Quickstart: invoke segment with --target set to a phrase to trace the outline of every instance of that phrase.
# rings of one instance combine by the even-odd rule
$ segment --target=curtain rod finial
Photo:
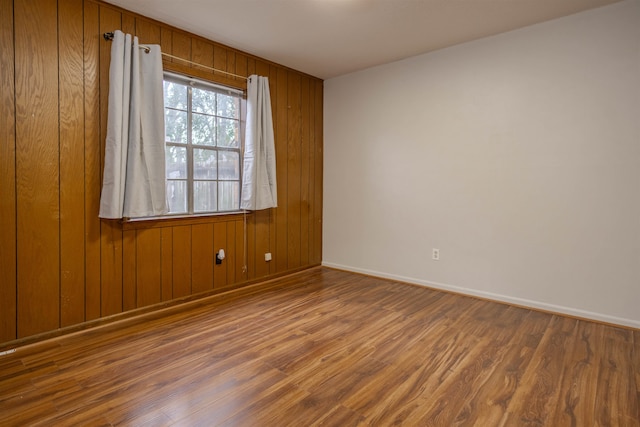
[[[114,36],[114,32],[105,32],[103,35],[104,39],[108,41],[113,40]]]

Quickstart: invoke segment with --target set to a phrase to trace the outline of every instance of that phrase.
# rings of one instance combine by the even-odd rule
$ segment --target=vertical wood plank
[[[269,227],[270,213],[271,209],[255,211],[255,263],[256,277],[264,277],[269,275],[269,263],[265,261],[265,254],[270,252],[269,243],[269,233],[270,229]]]
[[[316,82],[312,79],[309,84],[309,111],[308,134],[309,132],[308,173],[307,171],[309,182],[308,188],[309,194],[309,204],[307,213],[309,244],[309,265],[318,264],[315,258],[316,252],[316,245],[314,225],[316,197],[315,196],[315,165],[315,147],[316,141],[315,118],[318,113],[316,110]]]
[[[138,307],[143,307],[161,302],[162,295],[161,286],[162,282],[161,271],[161,228],[138,229],[136,239],[136,275],[137,303]]]
[[[192,293],[194,294],[209,290],[213,288],[213,273],[214,259],[213,236],[213,224],[199,224],[192,226]]]
[[[162,301],[170,301],[173,297],[173,265],[172,261],[173,253],[173,229],[170,227],[164,227],[161,232],[161,260],[162,272],[161,270],[162,278]]]
[[[213,244],[214,258],[220,249],[224,249],[225,252],[225,258],[222,262],[222,264],[214,264],[214,283],[213,287],[217,289],[221,288],[227,285],[227,268],[229,261],[226,257],[226,255],[230,253],[230,249],[227,245],[227,237],[226,222],[217,222],[214,224],[213,237]]]
[[[301,91],[301,78],[299,74],[292,72],[288,72],[288,116],[287,121],[288,125],[287,152],[287,198],[288,202],[287,225],[287,266],[289,270],[300,266],[300,256],[301,244],[300,233],[301,217],[300,198],[301,194],[300,187],[301,183],[300,178],[301,174],[300,161],[301,113],[300,99]]]
[[[122,312],[122,283],[123,279],[122,272],[122,227],[119,222],[111,220],[101,220],[101,260],[100,265],[101,281],[101,316],[106,316]],[[111,42],[103,39],[100,42],[100,130],[101,164],[100,171],[104,171],[104,156],[107,122],[109,83],[109,71]],[[108,7],[101,7],[99,15],[100,29],[99,34],[121,28],[121,13]]]
[[[323,81],[316,81],[315,86],[315,108],[316,112],[314,124],[315,124],[314,163],[314,198],[315,196],[313,219],[314,223],[313,227],[314,239],[314,251],[313,264],[322,263],[322,221],[323,199]]]
[[[100,86],[99,78],[100,74],[99,31],[99,7],[95,3],[85,0],[84,5],[84,139],[84,155],[85,229],[85,320],[92,320],[100,317],[101,298],[100,291],[100,221],[98,217],[102,171],[101,167],[100,116]]]
[[[192,294],[192,231],[191,226],[178,226],[173,228],[172,260],[173,270],[173,280],[172,284],[173,288],[173,297],[178,298]]]
[[[244,235],[245,229],[244,225],[243,220],[235,221],[236,237],[236,252],[238,255],[238,260],[236,264],[236,271],[235,275],[236,279],[236,284],[247,280],[248,277],[247,273],[246,258],[246,252]]]
[[[58,87],[57,2],[53,0],[37,2],[19,0],[14,2],[15,66],[17,214],[17,255],[18,337],[23,337],[58,328],[60,323],[59,302],[60,295],[59,262],[59,165],[58,114],[59,108]]]
[[[304,266],[309,264],[310,241],[309,236],[309,219],[310,215],[309,190],[309,171],[310,139],[309,137],[310,131],[309,127],[310,99],[309,93],[310,87],[309,77],[303,76],[301,80],[301,125],[300,148],[300,158],[298,163],[300,164],[300,265]]]
[[[101,228],[101,266],[100,270],[101,284],[101,317],[104,317],[122,312],[123,294],[123,257],[123,253],[122,249],[123,237],[121,225],[116,221],[102,221]]]
[[[0,195],[0,235],[4,237],[0,239],[0,299],[0,342],[6,342],[17,338],[16,331],[16,247],[17,241],[16,237],[15,146],[15,109],[14,98],[15,94],[14,81],[14,35],[13,0],[0,0],[0,67],[2,71],[0,75]]]
[[[125,12],[122,16],[122,21],[121,30],[126,34],[136,34],[136,19],[134,15],[126,13]]]
[[[256,218],[255,211],[247,215],[247,219],[245,227],[246,229],[246,240],[245,244],[247,245],[247,257],[246,261],[247,265],[247,278],[252,279],[256,277],[256,258],[255,235],[255,222]]]
[[[62,327],[84,322],[85,281],[84,260],[85,251],[84,244],[84,123],[83,86],[83,32],[82,19],[83,9],[82,0],[70,0],[58,4],[60,89],[59,94],[60,109],[59,120],[60,160],[60,289],[61,296],[60,323]]]
[[[288,196],[288,182],[287,178],[288,170],[288,160],[287,156],[288,142],[288,99],[287,70],[279,68],[277,72],[277,91],[275,95],[277,100],[277,109],[274,115],[274,120],[276,124],[277,132],[275,137],[277,170],[276,174],[278,186],[278,207],[276,210],[276,247],[274,259],[276,268],[276,272],[282,272],[287,270],[288,261],[287,236],[288,229],[287,224],[288,219],[287,216],[288,211],[287,207],[289,203]]]
[[[151,22],[146,19],[139,17],[135,17],[135,35],[138,36],[140,44],[161,44],[161,29],[159,25]],[[123,18],[128,15],[124,13]]]
[[[247,59],[246,55],[241,54],[237,53],[235,57],[235,74],[242,76],[248,76],[247,71]]]
[[[136,272],[137,268],[136,235],[136,230],[127,230],[123,232],[123,293],[122,297],[123,303],[123,311],[131,310],[137,308],[137,295],[136,288],[137,276]]]
[[[162,27],[161,30],[161,42],[160,40],[161,51],[172,55],[173,44],[172,31],[166,27]],[[163,58],[163,62],[168,61],[166,62],[171,62],[171,61]]]
[[[194,38],[192,41],[192,61],[207,67],[213,67],[214,61],[214,50],[212,44],[204,41],[200,39]],[[208,72],[211,70],[204,68],[202,68]],[[198,67],[191,64],[192,67],[198,68]]]
[[[213,67],[219,70],[227,71],[227,54],[226,49],[214,44],[214,54],[213,52],[214,62]],[[214,72],[214,74],[221,76],[226,76],[222,73]]]
[[[274,132],[274,140],[278,141],[275,136],[278,132],[278,120],[276,120],[276,115],[278,107],[277,86],[278,67],[272,64],[269,68],[269,80],[271,100]],[[273,274],[277,271],[275,263],[273,259],[276,253],[276,218],[278,209],[270,209],[269,214],[269,251],[272,255],[272,261],[268,261],[269,269],[269,275]],[[276,169],[281,168],[276,163]],[[280,204],[279,199],[277,204]]]
[[[251,75],[256,73],[256,59],[251,57],[248,57],[247,60],[247,71],[248,75]]]
[[[187,35],[179,32],[173,31],[172,34],[172,55],[182,59],[191,60],[191,38]],[[184,62],[179,60],[172,59],[172,62],[184,65],[188,65]]]
[[[226,54],[227,60],[226,70],[231,73],[238,74],[235,72],[236,64],[236,54],[235,52],[231,50],[227,50]]]
[[[227,254],[226,273],[227,279],[225,285],[231,285],[237,283],[236,275],[238,259],[238,253],[236,235],[236,220],[226,222],[226,248],[228,248]]]

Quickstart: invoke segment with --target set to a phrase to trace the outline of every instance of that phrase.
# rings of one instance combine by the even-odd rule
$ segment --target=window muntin
[[[167,197],[169,204],[169,215],[214,213],[239,211],[241,172],[241,144],[240,129],[242,92],[165,72],[164,83],[166,168],[167,190]]]

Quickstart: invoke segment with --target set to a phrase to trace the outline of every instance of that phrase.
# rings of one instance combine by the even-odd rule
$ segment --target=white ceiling
[[[617,0],[107,0],[113,4],[204,37],[323,79],[327,79],[358,70],[492,35],[616,2]]]

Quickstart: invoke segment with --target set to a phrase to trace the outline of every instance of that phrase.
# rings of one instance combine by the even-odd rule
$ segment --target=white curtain
[[[111,59],[109,75],[109,99],[104,172],[99,217],[104,218],[122,218],[152,216],[167,213],[165,170],[163,82],[162,62],[160,47],[156,45],[150,45],[148,50],[139,48],[138,38],[115,30],[111,48]]]
[[[258,210],[277,207],[277,193],[275,147],[269,85],[267,77],[252,75],[248,79],[247,98],[247,107],[246,130],[243,167],[243,179],[240,208],[247,210]]]

